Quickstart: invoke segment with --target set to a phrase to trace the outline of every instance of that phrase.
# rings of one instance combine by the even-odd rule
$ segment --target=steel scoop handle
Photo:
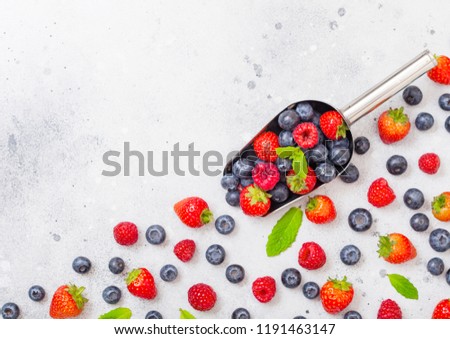
[[[364,93],[340,110],[346,122],[349,126],[382,104],[387,100],[414,81],[416,79],[437,65],[437,60],[427,49],[382,81]]]

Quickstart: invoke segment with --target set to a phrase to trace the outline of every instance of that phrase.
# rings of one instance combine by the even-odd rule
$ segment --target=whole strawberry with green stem
[[[157,294],[157,290],[155,284],[154,279],[151,273],[145,268],[138,268],[134,269],[130,272],[125,280],[127,285],[127,288],[131,294],[137,297],[145,299],[154,299]]]
[[[439,195],[435,197],[434,198],[431,205],[432,205],[432,212],[435,218],[441,221],[445,222],[449,222],[450,220],[450,192],[444,192]]]
[[[341,115],[337,111],[331,110],[333,111],[328,111],[322,114],[319,121],[320,128],[326,137],[332,140],[337,140],[346,137],[346,133],[348,128],[344,120]]]
[[[72,284],[67,284],[59,287],[55,292],[52,298],[50,306],[49,314],[52,318],[59,319],[63,319],[76,317],[83,311],[84,305],[88,300],[82,295],[85,289],[84,287],[78,287]]]
[[[438,56],[436,55],[434,56],[437,61],[437,65],[433,68],[427,73],[428,77],[434,82],[446,85],[450,85],[450,59],[446,56],[442,55]]]
[[[296,194],[302,195],[308,193],[313,190],[317,182],[317,179],[314,170],[310,167],[308,167],[308,171],[306,177],[302,175],[295,173],[293,169],[287,172],[286,179],[286,183],[290,191]]]
[[[386,261],[393,264],[399,264],[411,260],[415,258],[417,254],[416,250],[414,246],[411,242],[405,235],[398,233],[392,233],[385,236],[379,236],[378,248],[379,246],[378,252],[379,256],[383,258]]]
[[[337,213],[333,202],[328,196],[322,195],[317,195],[311,198],[310,198],[307,204],[305,213],[307,218],[312,222],[316,224],[323,224],[328,223],[332,221],[336,218]]]
[[[174,206],[174,210],[177,215],[182,222],[186,225],[192,228],[197,228],[202,226],[208,223],[213,219],[213,215],[206,201],[199,197],[189,197],[177,202]]]
[[[404,107],[393,109],[391,108],[381,114],[378,120],[378,129],[379,135],[384,144],[391,144],[399,141],[405,138],[408,134],[411,126],[408,115],[404,113]]]
[[[243,189],[240,194],[240,205],[244,214],[251,216],[264,216],[269,210],[271,205],[270,194],[269,194],[254,184],[251,184]]]
[[[353,299],[354,291],[351,283],[346,280],[348,279],[344,276],[343,280],[329,278],[327,282],[323,285],[320,291],[320,296],[323,308],[327,312],[331,314],[335,314],[340,312],[346,308],[350,304]]]

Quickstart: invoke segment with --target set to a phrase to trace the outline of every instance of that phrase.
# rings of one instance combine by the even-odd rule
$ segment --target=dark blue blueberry
[[[445,129],[448,130],[446,131],[450,133],[450,115],[445,121]]]
[[[225,274],[228,281],[232,283],[238,283],[242,281],[244,279],[245,275],[245,271],[243,267],[239,265],[235,264],[234,264],[227,266]]]
[[[125,265],[124,260],[119,257],[113,257],[109,262],[109,270],[114,274],[118,274],[122,273],[125,267]]]
[[[327,161],[322,163],[321,163],[316,167],[315,172],[317,179],[323,183],[327,183],[332,181],[337,175],[337,173],[336,169],[333,165],[333,164]]]
[[[354,149],[357,154],[361,155],[366,153],[370,148],[370,144],[369,140],[365,137],[361,136],[363,137],[357,137],[354,141]]]
[[[403,200],[406,206],[411,209],[416,210],[423,206],[424,202],[424,196],[422,192],[418,189],[414,188],[411,188],[406,191],[403,197]]]
[[[308,319],[306,317],[299,315],[300,316],[296,316],[292,319]]]
[[[447,230],[439,228],[432,231],[429,236],[429,243],[432,248],[436,251],[439,252],[443,252],[447,251],[450,247],[450,234]]]
[[[235,224],[235,220],[229,215],[220,215],[215,221],[215,227],[218,232],[225,235],[230,233],[234,230]]]
[[[45,296],[45,291],[42,287],[38,285],[35,285],[31,287],[28,292],[29,298],[34,301],[41,301]]]
[[[238,191],[228,191],[225,198],[227,203],[230,205],[235,207],[240,205],[240,192]]]
[[[353,163],[349,164],[340,176],[341,180],[346,183],[352,183],[357,181],[359,177],[359,171],[357,167],[353,164],[351,164]]]
[[[407,104],[412,105],[416,105],[420,103],[423,97],[423,95],[420,89],[416,86],[408,86],[403,92],[403,98]]]
[[[437,257],[433,257],[435,258],[430,259],[427,264],[427,269],[432,275],[436,276],[441,275],[444,271],[444,263],[442,259]]]
[[[284,131],[281,131],[278,137],[278,139],[280,147],[294,146],[295,144],[294,138],[293,137],[292,132],[283,130]]]
[[[350,143],[349,139],[345,138],[341,138],[343,139],[335,140],[327,140],[325,143],[329,151],[334,148],[339,148],[350,149]]]
[[[234,310],[231,316],[232,319],[250,319],[250,314],[248,310],[244,308],[236,308],[238,309]]]
[[[275,163],[278,169],[281,173],[287,173],[291,168],[292,164],[292,160],[285,158],[277,158]]]
[[[429,129],[433,126],[434,122],[434,118],[433,117],[430,113],[422,112],[418,114],[415,120],[415,125],[418,130],[424,131]]]
[[[102,296],[105,302],[109,304],[116,304],[121,298],[121,291],[118,287],[114,286],[107,286],[109,287],[105,288],[102,294]]]
[[[312,107],[309,103],[303,102],[301,102],[297,104],[296,109],[295,109],[297,113],[301,120],[302,121],[310,121],[312,120],[314,116],[314,112]]]
[[[160,225],[153,225],[149,227],[148,228],[146,232],[146,238],[149,243],[154,245],[158,245],[164,242],[166,237],[166,233],[164,228]]]
[[[307,282],[303,285],[302,289],[304,296],[309,299],[313,299],[317,298],[320,292],[320,288],[318,284],[314,282]]]
[[[296,111],[292,110],[286,110],[279,115],[278,119],[278,123],[280,127],[284,130],[291,131],[299,124],[300,120],[300,118]]]
[[[367,231],[371,226],[373,221],[371,213],[367,210],[363,208],[358,208],[356,209],[355,209],[349,214],[348,219],[348,223],[352,230],[359,232]]]
[[[293,268],[288,268],[283,271],[281,276],[281,280],[283,285],[288,288],[295,288],[299,286],[301,282],[301,275],[299,271],[297,269]]]
[[[446,281],[449,286],[450,284],[450,268],[448,271],[447,269],[446,276]]]
[[[359,261],[361,257],[361,253],[358,247],[357,247],[353,245],[345,245],[340,252],[340,258],[343,263],[347,265],[355,265]]]
[[[20,310],[17,304],[9,302],[3,305],[1,310],[3,319],[16,319],[18,318],[20,314]]]
[[[309,165],[314,164],[326,161],[326,160],[328,156],[328,150],[324,144],[320,143],[313,148],[305,151],[305,155]]]
[[[412,229],[418,232],[422,232],[428,229],[429,225],[429,219],[425,214],[421,213],[415,213],[410,219],[410,225]]]
[[[242,179],[241,178],[240,183],[242,187],[246,187],[254,183],[253,179],[251,178],[244,178],[246,179]]]
[[[271,200],[272,200],[279,203],[283,202],[287,200],[289,196],[289,190],[285,183],[280,182],[276,184],[276,186],[271,190],[267,192],[271,195]]]
[[[321,130],[320,127],[317,129],[318,133],[318,138],[319,136],[318,144],[324,144],[325,142],[325,138],[326,140],[325,136]]]
[[[387,160],[386,167],[389,173],[393,175],[399,175],[403,174],[406,170],[408,166],[407,160],[402,156],[400,155],[393,155]]]
[[[321,131],[320,126],[320,120],[321,114],[317,112],[314,112],[313,118],[312,121],[315,126],[318,127],[318,130]]]
[[[229,190],[236,190],[239,184],[239,178],[236,176],[230,173],[226,173],[221,179],[221,185],[224,189]]]
[[[174,281],[177,278],[178,274],[178,270],[177,269],[174,265],[168,264],[162,267],[160,271],[160,276],[163,281],[170,282]]]
[[[344,315],[344,319],[362,319],[362,316],[356,311],[351,310],[351,311],[346,312]]]
[[[252,176],[252,171],[255,165],[255,162],[251,160],[244,158],[240,158],[242,159],[239,159],[233,164],[232,169],[232,173],[237,177],[241,179],[246,178],[251,178]]]
[[[85,257],[81,256],[75,258],[72,264],[72,269],[73,267],[74,271],[80,274],[84,274],[88,273],[91,268],[91,263],[89,259]]]
[[[224,248],[220,245],[216,244],[212,244],[214,245],[209,246],[205,254],[205,256],[208,262],[213,265],[218,265],[222,263],[224,261],[225,257],[225,252]]]
[[[439,97],[439,105],[442,109],[446,111],[450,111],[450,93],[445,93]]]
[[[146,314],[145,319],[163,319],[163,317],[160,312],[159,312],[155,310],[152,310],[150,311]]]

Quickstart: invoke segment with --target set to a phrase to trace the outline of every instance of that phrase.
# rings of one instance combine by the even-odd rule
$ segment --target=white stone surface
[[[435,253],[428,244],[429,230],[450,227],[431,217],[430,202],[433,196],[449,188],[449,135],[443,127],[448,114],[438,107],[437,98],[449,89],[422,78],[416,82],[425,95],[421,105],[405,108],[413,120],[420,111],[432,112],[436,123],[430,131],[420,133],[414,126],[406,139],[389,147],[379,142],[375,119],[383,109],[404,104],[400,94],[352,127],[354,136],[367,135],[372,145],[366,156],[355,155],[353,162],[360,168],[360,181],[349,186],[337,180],[320,191],[334,199],[339,216],[332,224],[317,226],[305,220],[293,247],[274,259],[265,257],[265,241],[280,214],[253,220],[225,203],[219,177],[191,176],[139,177],[135,170],[130,177],[102,177],[102,154],[110,149],[122,151],[125,140],[139,151],[153,150],[156,157],[179,141],[182,150],[193,142],[201,154],[214,149],[225,155],[243,146],[262,126],[289,103],[305,99],[318,99],[342,106],[427,47],[437,53],[449,54],[448,20],[449,2],[366,1],[141,1],[21,2],[3,0],[0,4],[0,197],[0,305],[12,300],[20,306],[23,318],[47,318],[51,294],[59,285],[70,282],[85,286],[89,301],[81,317],[94,318],[114,307],[103,302],[101,292],[111,283],[123,288],[123,297],[118,305],[132,308],[135,318],[143,318],[150,309],[159,310],[165,318],[178,318],[178,307],[192,310],[186,298],[187,288],[198,281],[212,284],[219,297],[215,308],[208,313],[192,312],[200,318],[228,318],[236,307],[246,307],[254,318],[292,318],[300,314],[309,318],[333,318],[324,312],[318,300],[306,300],[300,289],[288,290],[281,285],[280,276],[283,268],[298,267],[297,252],[303,242],[313,240],[321,243],[329,256],[326,265],[318,271],[301,270],[303,282],[313,280],[322,285],[328,277],[345,276],[354,283],[355,297],[349,309],[358,310],[364,318],[375,318],[381,300],[392,297],[401,305],[405,318],[429,318],[437,302],[450,296],[450,289],[443,275],[434,278],[426,271],[426,262],[435,255],[444,259],[448,271],[450,264],[449,253]],[[229,236],[219,235],[211,224],[195,231],[180,224],[172,210],[173,203],[190,194],[205,197],[216,216],[227,213],[236,218],[236,230]],[[139,300],[127,293],[122,275],[114,276],[108,270],[108,260],[115,255],[126,259],[127,269],[142,266],[149,268],[155,277],[159,293],[154,301]],[[403,265],[392,266],[377,257],[377,234],[396,231],[408,235],[419,250],[417,258]],[[402,195],[410,186],[423,190],[427,201],[421,210],[431,218],[431,229],[418,234],[409,227],[409,218],[414,212],[403,206]],[[369,206],[365,195],[370,182],[383,175],[399,197],[391,206],[378,210]],[[403,299],[379,273],[383,270],[408,276],[420,291],[419,301]],[[276,297],[268,304],[259,304],[250,292],[253,279],[265,275],[275,276],[279,287]],[[112,227],[121,220],[135,221],[141,233],[137,244],[129,248],[120,247],[113,240]],[[370,208],[376,221],[369,231],[360,235],[347,227],[347,214],[356,207]],[[193,261],[182,265],[171,252],[174,244],[182,238],[193,238],[199,246]],[[417,158],[428,150],[440,154],[443,166],[438,174],[430,177],[418,171]],[[347,267],[339,261],[339,249],[352,242],[362,250],[362,261],[354,267]],[[407,173],[395,178],[384,169],[387,158],[393,154],[404,155],[410,164]],[[212,243],[221,243],[228,253],[225,262],[216,268],[204,260],[205,249]],[[168,239],[162,246],[152,246],[145,241],[145,228],[157,222],[165,227]],[[224,277],[225,267],[234,262],[244,266],[247,273],[244,283],[232,286]],[[83,277],[72,270],[71,261],[80,254],[91,258],[94,269]],[[159,269],[168,262],[178,266],[180,277],[173,283],[161,282]],[[32,284],[41,284],[49,294],[42,303],[31,302],[26,293]]]

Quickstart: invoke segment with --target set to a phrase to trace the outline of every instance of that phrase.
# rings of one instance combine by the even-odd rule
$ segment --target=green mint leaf
[[[293,160],[292,163],[293,169],[296,174],[300,176],[299,177],[303,179],[307,177],[308,166],[306,158],[303,152],[298,148],[291,158]]]
[[[287,147],[278,147],[276,150],[276,154],[281,158],[289,158],[297,151],[298,147],[289,146]]]
[[[191,313],[186,310],[184,310],[180,308],[179,310],[180,312],[180,319],[196,319]]]
[[[132,313],[130,309],[128,308],[120,307],[115,309],[114,309],[100,316],[99,319],[130,319],[132,315]]]
[[[418,291],[417,289],[408,279],[401,275],[397,274],[387,274],[388,277],[392,286],[394,287],[397,292],[406,298],[410,299],[414,299],[417,300],[418,298]]]
[[[278,255],[287,249],[295,242],[297,234],[302,222],[303,213],[301,209],[297,207],[293,207],[287,211],[277,222],[268,238],[266,246],[266,252],[269,257],[276,256]]]

